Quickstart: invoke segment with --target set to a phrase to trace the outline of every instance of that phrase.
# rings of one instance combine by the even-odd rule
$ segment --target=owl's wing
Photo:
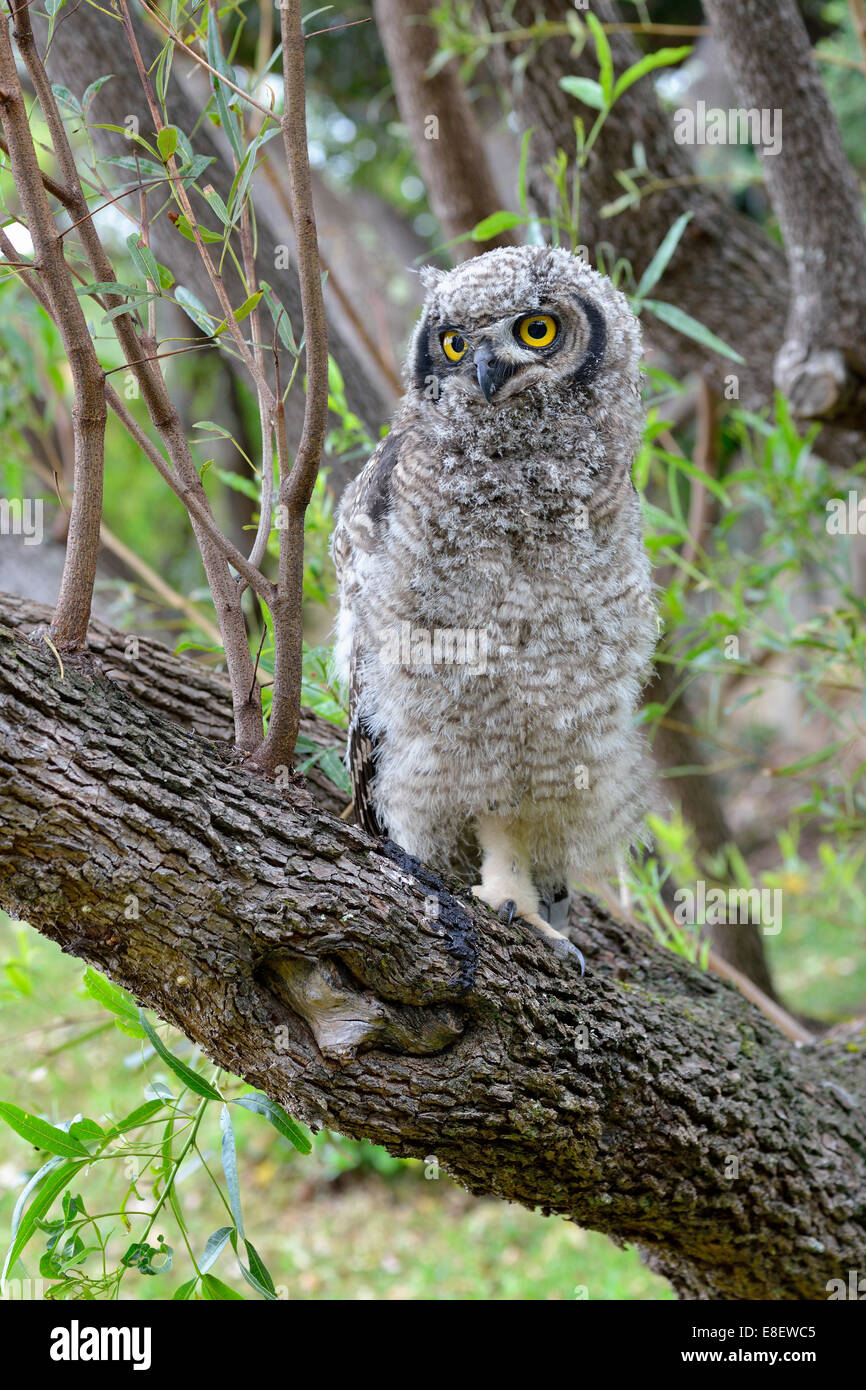
[[[356,817],[359,824],[372,835],[377,836],[387,833],[377,817],[372,800],[371,785],[375,770],[376,756],[381,740],[373,736],[360,713],[363,693],[358,662],[353,658],[350,677],[349,700],[348,763]]]
[[[391,475],[399,459],[404,436],[403,431],[392,431],[379,445],[360,475],[345,493],[333,539],[333,553],[340,595],[341,625],[347,628],[341,635],[348,646],[343,658],[348,662],[349,719],[347,760],[357,821],[372,835],[382,835],[388,833],[375,814],[371,791],[377,758],[383,739],[373,735],[362,714],[364,706],[363,668],[354,621],[353,606],[359,587],[359,569],[365,557],[375,551],[382,541],[390,505]]]

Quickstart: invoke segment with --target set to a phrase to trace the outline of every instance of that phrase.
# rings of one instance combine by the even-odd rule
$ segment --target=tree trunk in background
[[[282,791],[247,774],[230,752],[155,715],[82,657],[60,671],[53,652],[0,627],[0,903],[72,954],[100,969],[200,1044],[212,1060],[260,1088],[309,1123],[382,1144],[397,1155],[433,1156],[474,1194],[495,1194],[640,1244],[684,1298],[825,1300],[828,1282],[857,1267],[866,1239],[866,1051],[863,1034],[796,1049],[734,990],[613,920],[589,898],[574,903],[572,926],[592,965],[587,977],[520,922],[508,929],[478,904],[456,897],[422,865],[324,811],[298,782]],[[161,663],[177,677],[194,669],[166,654]]]
[[[704,0],[704,7],[721,45],[743,108],[769,113],[781,122],[778,151],[761,157],[768,192],[782,232],[788,260],[790,290],[787,323],[775,363],[775,382],[802,418],[835,419],[853,428],[866,429],[866,243],[859,186],[846,157],[836,117],[819,74],[803,19],[794,0]]]
[[[716,355],[647,315],[643,324],[649,343],[669,355],[674,373],[684,376],[698,366],[719,396],[729,375],[738,376],[740,402],[755,410],[773,401],[775,357],[785,340],[789,293],[785,256],[756,223],[732,207],[724,193],[693,183],[694,167],[687,148],[674,142],[673,115],[662,109],[648,75],[619,97],[600,134],[583,180],[581,240],[591,250],[605,240],[641,274],[676,218],[689,209],[694,215],[657,288],[655,296],[685,310],[746,357],[744,368]],[[524,53],[527,41],[493,45],[490,58],[524,129],[532,127],[529,188],[542,214],[549,209],[550,183],[542,168],[561,149],[574,156],[574,117],[593,118],[595,113],[565,93],[558,85],[562,76],[598,77],[598,63],[591,38],[579,56],[572,56],[573,39],[565,35],[545,41],[516,75],[510,61]],[[658,179],[683,181],[644,198],[638,206],[605,220],[599,210],[624,192],[614,175],[633,166],[633,146],[642,142],[648,167]],[[517,0],[506,16],[496,0],[477,0],[473,10],[480,25],[499,32],[533,24],[539,16],[532,0]],[[819,442],[827,457],[847,462],[863,455],[863,436],[827,427]],[[617,75],[643,55],[628,33],[608,35]],[[603,24],[635,18],[630,6],[623,15],[611,0],[593,0],[592,11]],[[542,12],[545,20],[562,23],[574,12],[569,0],[547,0]],[[794,84],[783,48],[774,35],[768,51]]]
[[[475,114],[462,84],[456,61],[451,61],[429,78],[426,73],[439,47],[436,31],[429,18],[434,6],[431,0],[374,0],[375,18],[394,84],[399,109],[434,212],[447,240],[460,237],[502,206],[501,195],[496,188]],[[465,241],[449,248],[454,261],[466,259],[498,246],[517,244],[513,232],[506,231],[484,242]]]

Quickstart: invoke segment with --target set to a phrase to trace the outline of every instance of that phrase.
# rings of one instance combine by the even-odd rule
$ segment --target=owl
[[[559,926],[567,920],[569,883],[612,870],[641,839],[649,773],[635,710],[658,632],[650,572],[631,469],[642,435],[638,322],[611,281],[563,249],[528,247],[492,250],[449,271],[422,271],[427,295],[405,365],[405,394],[387,435],[344,496],[333,538],[340,602],[334,660],[349,689],[350,722],[347,758],[358,821],[442,873],[481,878],[472,891],[509,923],[517,915],[567,951]]]

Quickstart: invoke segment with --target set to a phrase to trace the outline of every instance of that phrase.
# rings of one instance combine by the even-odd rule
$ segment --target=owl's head
[[[446,272],[429,269],[423,273],[428,293],[411,345],[407,364],[408,390],[438,414],[489,417],[533,402],[538,406],[563,405],[566,400],[579,409],[600,385],[613,392],[638,391],[640,331],[625,299],[606,278],[563,249],[539,247],[495,249]]]

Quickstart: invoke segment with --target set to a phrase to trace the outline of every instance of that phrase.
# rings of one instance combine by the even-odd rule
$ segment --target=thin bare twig
[[[70,365],[73,383],[74,487],[63,573],[52,625],[53,639],[60,650],[78,650],[86,645],[99,548],[99,529],[101,520],[106,412],[103,371],[96,354],[51,211],[35,148],[6,18],[0,24],[0,113],[14,178],[34,247],[34,271],[51,306]],[[29,18],[16,25],[15,38],[29,71],[34,45],[28,40]],[[14,18],[19,21],[19,10],[12,0]]]
[[[303,647],[302,603],[303,599],[304,517],[317,477],[324,442],[328,403],[328,344],[307,143],[305,92],[305,52],[300,0],[289,0],[280,11],[285,108],[280,124],[288,166],[305,340],[307,387],[302,433],[293,467],[289,470],[282,418],[277,433],[280,484],[279,501],[281,514],[278,596],[272,610],[275,646],[273,699],[267,737],[252,762],[266,774],[291,763],[298,734],[301,691]]]
[[[236,735],[240,750],[252,752],[262,741],[261,703],[257,692],[249,699],[252,663],[241,606],[240,589],[228,570],[227,559],[234,548],[216,525],[177,412],[167,391],[157,362],[145,360],[157,352],[157,343],[138,334],[132,311],[115,315],[111,323],[151,417],[175,469],[173,473],[141,430],[142,447],[152,461],[166,468],[165,479],[178,490],[189,512],[219,618],[232,690]],[[99,283],[115,280],[114,270],[94,227],[71,146],[45,69],[37,50],[26,5],[18,0],[16,37],[45,118],[59,171],[73,203],[67,204],[80,221],[78,234],[94,275]],[[105,302],[111,308],[125,307],[122,296],[106,293]],[[239,551],[238,572],[247,563]],[[257,583],[268,584],[263,576],[257,575]]]

